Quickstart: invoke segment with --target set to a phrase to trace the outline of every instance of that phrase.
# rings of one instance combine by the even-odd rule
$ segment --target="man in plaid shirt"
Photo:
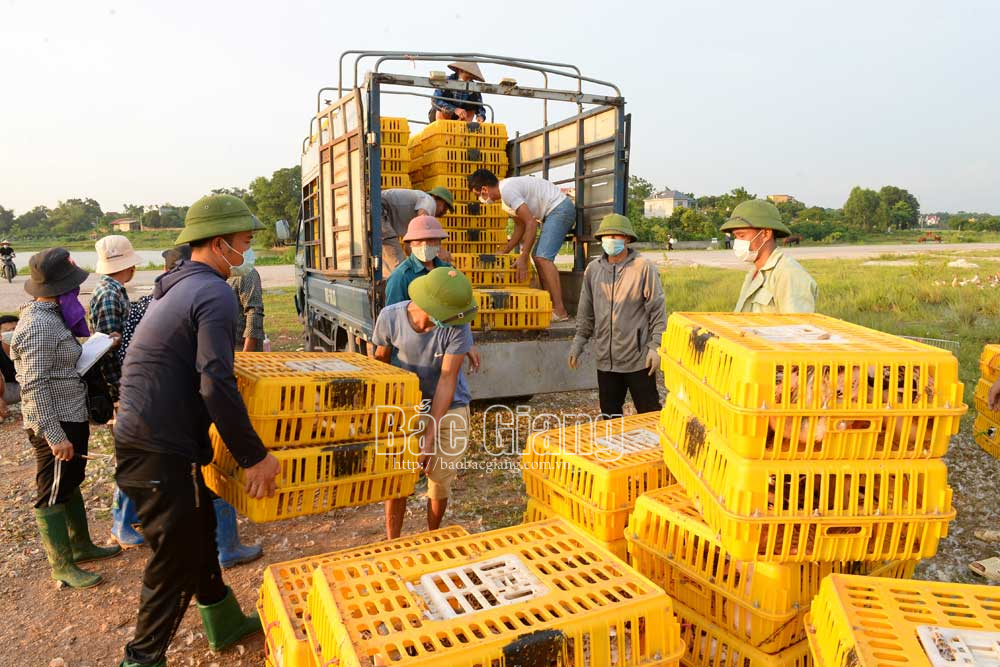
[[[135,267],[141,262],[139,257],[126,237],[117,235],[111,235],[99,239],[95,245],[98,257],[96,272],[103,275],[93,293],[89,306],[92,327],[95,332],[101,332],[109,335],[122,333],[128,317],[130,302],[124,285],[134,277]],[[108,386],[110,398],[114,401],[118,402],[118,388],[121,377],[121,361],[116,354],[107,354],[101,361],[101,372]]]
[[[258,352],[263,351],[263,343],[265,338],[264,325],[264,306],[262,298],[262,285],[260,275],[254,267],[245,275],[230,277],[227,282],[233,290],[240,305],[238,316],[238,322],[236,346],[244,352]]]

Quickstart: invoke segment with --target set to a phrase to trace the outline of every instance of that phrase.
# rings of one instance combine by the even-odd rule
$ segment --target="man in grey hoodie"
[[[601,240],[604,255],[589,264],[585,272],[576,318],[577,328],[568,359],[569,367],[575,369],[585,345],[590,341],[590,349],[596,360],[599,396],[602,414],[607,417],[622,415],[626,393],[630,393],[637,413],[658,411],[661,407],[655,376],[659,363],[658,348],[666,326],[665,299],[656,267],[626,245],[637,238],[629,219],[620,214],[610,214],[603,219],[595,237]]]

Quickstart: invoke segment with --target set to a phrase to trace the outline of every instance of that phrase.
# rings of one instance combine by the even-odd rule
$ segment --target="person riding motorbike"
[[[2,262],[3,275],[10,283],[17,274],[17,270],[12,258],[17,256],[7,239],[0,241],[0,262]]]

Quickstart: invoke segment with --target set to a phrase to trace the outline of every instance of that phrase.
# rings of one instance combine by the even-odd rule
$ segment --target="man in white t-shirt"
[[[527,279],[529,257],[533,258],[542,286],[551,296],[555,322],[568,320],[569,316],[564,306],[559,274],[554,262],[556,256],[576,221],[576,206],[555,184],[540,178],[529,176],[512,177],[501,180],[488,169],[478,169],[468,179],[470,190],[476,194],[483,203],[500,202],[514,219],[515,229],[502,252],[506,254],[521,243],[521,252],[515,263],[519,280]],[[542,231],[535,244],[536,233],[540,223]]]

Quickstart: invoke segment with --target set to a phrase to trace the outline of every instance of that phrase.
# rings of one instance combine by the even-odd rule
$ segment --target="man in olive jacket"
[[[586,269],[576,317],[577,327],[568,360],[569,366],[575,369],[585,345],[590,341],[590,350],[596,360],[599,396],[602,415],[621,416],[626,394],[630,393],[638,413],[658,411],[661,407],[655,376],[659,363],[658,349],[666,326],[665,300],[656,267],[627,245],[637,238],[628,217],[611,213],[603,219],[595,237],[600,239],[605,254],[589,264]]]

